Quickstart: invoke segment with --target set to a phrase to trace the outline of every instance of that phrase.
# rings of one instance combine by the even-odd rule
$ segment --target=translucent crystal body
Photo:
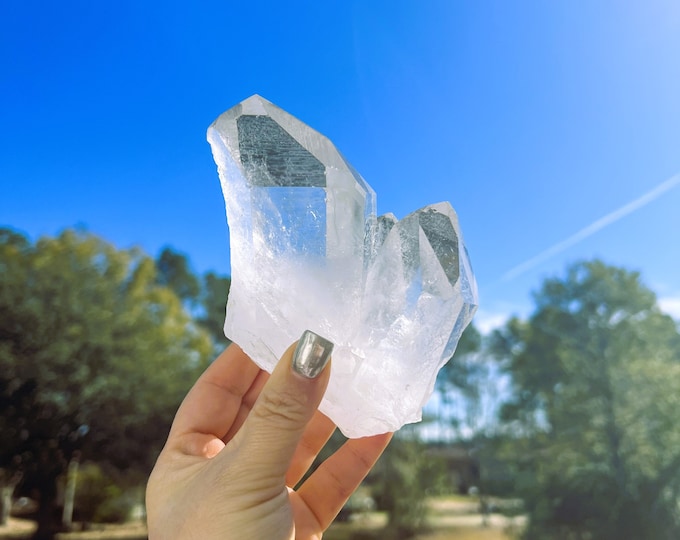
[[[320,409],[349,437],[359,437],[396,430],[403,425],[421,420],[421,410],[432,393],[437,372],[453,354],[460,335],[473,316],[477,303],[476,285],[455,213],[448,202],[425,207],[399,221],[391,214],[377,217],[375,193],[328,139],[260,96],[253,96],[222,114],[209,128],[208,134],[226,203],[230,234],[232,279],[224,332],[263,368],[270,372],[285,349],[307,328],[335,342],[330,383]]]

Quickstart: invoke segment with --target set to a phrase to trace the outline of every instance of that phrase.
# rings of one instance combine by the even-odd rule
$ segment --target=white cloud
[[[490,312],[479,309],[474,318],[473,322],[482,335],[486,335],[494,330],[503,326],[510,318],[512,314],[505,312]]]
[[[659,298],[658,303],[662,311],[666,313],[676,319],[680,320],[680,296],[670,296],[666,297]]]

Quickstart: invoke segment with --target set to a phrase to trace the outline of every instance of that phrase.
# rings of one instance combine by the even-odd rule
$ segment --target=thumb
[[[308,423],[316,411],[322,399],[327,386],[331,369],[326,369],[333,347],[333,343],[310,331],[305,331],[300,340],[285,352],[261,392],[241,430],[240,449],[247,458],[248,467],[266,482],[270,480],[275,483],[283,482],[296,448]]]

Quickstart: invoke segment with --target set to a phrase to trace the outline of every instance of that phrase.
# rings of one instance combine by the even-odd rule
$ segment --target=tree
[[[200,293],[200,287],[199,280],[191,270],[188,258],[183,254],[177,252],[167,246],[163,248],[156,261],[157,273],[156,279],[159,284],[167,287],[173,290],[180,299],[191,304],[196,302]]]
[[[385,530],[381,531],[380,538],[395,540],[402,540],[412,538],[425,527],[426,513],[426,498],[431,489],[435,488],[438,481],[445,478],[444,465],[441,461],[427,454],[425,444],[419,440],[415,431],[407,428],[397,432],[377,464],[371,478],[373,482],[373,491],[379,509],[386,511],[388,515],[388,522]]]
[[[206,366],[213,351],[207,334],[195,325],[172,290],[157,284],[154,261],[135,250],[118,250],[93,235],[68,230],[56,238],[42,238],[35,243],[14,232],[0,229],[0,438],[0,468],[22,474],[21,489],[37,496],[40,506],[37,538],[49,538],[54,534],[53,519],[57,480],[75,451],[103,465],[147,474],[162,444],[178,404],[200,371]]]
[[[479,432],[487,428],[488,418],[485,418],[484,409],[491,396],[496,394],[496,390],[493,386],[496,380],[491,371],[492,363],[483,352],[482,336],[474,324],[470,324],[463,333],[453,356],[449,362],[444,365],[437,376],[435,388],[439,398],[439,407],[436,420],[441,428],[452,429],[456,439],[468,438],[470,434]]]
[[[517,472],[531,521],[525,535],[529,539],[586,539],[656,538],[660,540],[680,537],[680,386],[680,335],[674,321],[659,311],[654,294],[641,284],[639,274],[593,261],[570,266],[564,279],[547,279],[535,297],[536,311],[526,323],[514,319],[494,336],[492,348],[514,380],[514,395],[503,411],[503,418],[517,436],[517,445],[523,453],[517,456]]]
[[[472,382],[473,376],[477,368],[474,362],[471,362],[471,357],[481,349],[481,335],[474,324],[470,324],[463,332],[453,357],[443,367],[438,374],[437,379],[437,386],[440,391],[444,393],[453,390],[457,390],[469,397],[474,397],[476,389]]]
[[[188,257],[184,254],[180,253],[169,247],[165,247],[156,260],[157,274],[157,282],[172,289],[177,295],[191,309],[197,323],[207,331],[213,339],[216,352],[223,350],[230,342],[224,335],[223,329],[225,316],[225,308],[230,286],[230,277],[218,275],[214,272],[208,272],[199,278],[192,271]]]
[[[218,349],[224,349],[230,342],[224,335],[224,326],[226,303],[228,296],[231,282],[228,277],[219,275],[213,272],[207,272],[202,279],[201,307],[202,311],[197,320],[202,326],[212,337]]]

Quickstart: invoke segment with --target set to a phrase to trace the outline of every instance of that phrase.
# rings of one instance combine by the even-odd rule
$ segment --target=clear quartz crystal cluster
[[[350,438],[392,431],[421,419],[421,411],[433,390],[437,372],[451,357],[463,330],[470,321],[477,306],[476,284],[454,211],[448,202],[427,206],[398,221],[392,214],[376,216],[376,194],[327,138],[256,94],[221,115],[208,129],[208,138],[217,164],[226,205],[230,234],[232,280],[224,332],[264,369],[271,371],[286,348],[307,328],[334,342],[331,379],[320,409]]]

